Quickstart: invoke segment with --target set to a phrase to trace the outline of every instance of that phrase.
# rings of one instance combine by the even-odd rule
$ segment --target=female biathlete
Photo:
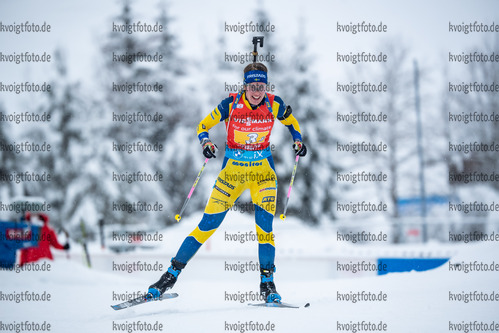
[[[148,291],[155,299],[173,287],[181,271],[201,246],[218,228],[229,210],[244,190],[249,189],[255,210],[256,229],[258,241],[259,259],[261,276],[260,291],[266,302],[280,302],[281,298],[277,291],[273,280],[275,249],[273,230],[273,220],[275,213],[277,180],[269,142],[270,135],[276,118],[289,129],[293,139],[293,148],[298,156],[306,156],[307,148],[303,143],[298,122],[292,114],[290,106],[286,107],[282,99],[278,96],[266,93],[267,77],[267,67],[260,63],[252,63],[244,68],[244,88],[239,94],[230,94],[198,125],[197,132],[205,158],[215,158],[216,146],[209,140],[208,130],[221,121],[225,122],[227,138],[224,161],[201,220],[197,227],[186,237],[176,255],[171,261],[171,265],[158,281],[150,286]]]

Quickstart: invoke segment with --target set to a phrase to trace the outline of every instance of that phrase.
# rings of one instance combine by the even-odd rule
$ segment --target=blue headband
[[[267,84],[267,74],[265,71],[257,70],[251,70],[253,71],[249,71],[244,74],[244,83],[247,84],[254,82],[262,82],[266,84]]]

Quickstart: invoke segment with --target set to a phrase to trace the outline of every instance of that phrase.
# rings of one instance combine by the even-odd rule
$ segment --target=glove
[[[295,154],[303,157],[304,156],[305,156],[307,152],[307,148],[306,148],[305,144],[298,140],[296,140],[293,145],[293,149],[295,150]]]
[[[203,155],[208,158],[216,158],[215,154],[217,146],[212,143],[210,139],[206,138],[204,138],[201,142],[201,144],[203,148]]]
[[[70,247],[69,243],[66,243],[63,247],[64,250],[69,250],[70,248]]]

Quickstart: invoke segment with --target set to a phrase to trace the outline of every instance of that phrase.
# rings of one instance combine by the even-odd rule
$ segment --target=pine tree
[[[499,107],[499,94],[491,92],[479,92],[466,94],[446,92],[452,106],[452,112],[456,114],[464,113],[477,112],[486,115],[496,114]],[[499,142],[499,121],[475,122],[471,121],[467,124],[460,122],[454,122],[450,123],[452,142],[475,141],[488,144]],[[453,167],[455,172],[463,172],[467,173],[477,171],[490,174],[499,168],[499,161],[496,151],[477,151],[464,155],[459,152],[455,152],[451,153]],[[497,64],[493,62],[471,62],[465,66],[467,71],[465,74],[469,79],[464,82],[479,82],[488,85],[499,82],[499,73],[497,69]],[[484,54],[492,54],[499,48],[499,36],[494,35],[471,49],[470,52],[477,50],[482,50]],[[456,83],[463,81],[462,76],[458,78],[450,78],[449,82]],[[499,182],[490,182],[489,184],[499,190]]]
[[[199,93],[196,84],[192,84],[192,77],[199,77],[198,71],[192,68],[191,64],[179,55],[180,46],[177,37],[170,32],[174,19],[168,12],[168,4],[161,3],[157,21],[164,26],[164,32],[153,36],[149,41],[152,47],[157,49],[164,57],[164,61],[159,64],[158,69],[154,74],[155,80],[161,81],[164,87],[164,93],[151,101],[155,109],[164,115],[164,120],[160,127],[156,127],[155,140],[164,144],[166,152],[153,162],[155,169],[163,170],[166,180],[161,183],[161,195],[165,197],[165,212],[162,217],[162,223],[167,224],[175,223],[174,217],[178,212],[201,166],[203,158],[196,134],[196,126],[200,119]],[[192,198],[189,203],[189,209],[183,214],[186,215],[202,208],[205,200],[200,194]]]
[[[13,196],[14,189],[15,183],[10,181],[6,181],[7,177],[14,172],[17,171],[17,161],[15,153],[11,151],[6,150],[2,150],[0,153],[0,181],[2,189],[0,192],[0,200],[6,202],[9,197]],[[0,142],[4,144],[8,144],[12,142],[9,127],[6,122],[1,121],[0,124]],[[2,104],[0,104],[0,114],[6,114],[6,110]]]
[[[312,71],[313,59],[308,50],[307,40],[303,22],[294,43],[294,51],[289,64],[285,65],[287,69],[279,89],[286,93],[285,102],[292,107],[293,114],[299,122],[303,140],[307,147],[308,154],[299,160],[298,170],[295,180],[294,187],[288,210],[290,214],[298,214],[304,223],[317,224],[324,218],[334,218],[333,207],[332,203],[336,197],[332,173],[339,168],[331,157],[329,147],[335,140],[330,129],[332,121],[329,117],[331,112],[320,95],[318,83],[314,79],[315,75]],[[292,146],[289,134],[286,134],[279,143],[282,153],[282,160],[278,160],[281,172],[279,197],[283,198],[287,191],[293,163],[293,154],[291,149],[285,149]]]
[[[103,62],[99,74],[100,83],[102,87],[98,100],[97,110],[101,112],[94,114],[95,127],[91,130],[96,136],[91,138],[97,140],[96,144],[93,148],[92,167],[87,170],[90,190],[95,196],[94,208],[99,216],[105,219],[108,224],[116,223],[127,224],[136,222],[142,219],[154,220],[154,214],[139,212],[130,213],[120,209],[114,210],[112,205],[139,201],[148,202],[155,192],[142,182],[115,181],[114,175],[139,172],[152,172],[149,163],[152,153],[134,152],[130,154],[122,151],[115,151],[114,147],[127,143],[137,143],[154,144],[152,132],[149,127],[150,122],[132,121],[122,121],[120,117],[131,117],[139,115],[154,115],[154,110],[150,106],[150,96],[156,93],[150,92],[129,92],[116,91],[115,86],[125,84],[143,83],[154,84],[152,77],[153,70],[148,62],[139,61],[133,58],[141,54],[152,54],[153,52],[139,34],[111,30],[103,40],[101,48]],[[129,25],[137,21],[130,0],[122,0],[121,13],[112,19],[113,24],[120,25]],[[99,168],[101,172],[95,172],[95,168]]]
[[[50,117],[50,122],[27,131],[27,135],[33,142],[45,142],[51,145],[51,152],[44,152],[30,155],[25,162],[30,169],[39,171],[43,170],[48,172],[51,176],[51,182],[27,182],[23,184],[24,194],[30,196],[41,196],[52,206],[49,214],[54,224],[58,225],[67,223],[71,221],[77,208],[85,194],[82,190],[73,185],[78,182],[81,175],[80,170],[85,161],[80,150],[85,144],[83,132],[87,124],[85,119],[86,109],[79,83],[70,81],[67,75],[66,60],[61,50],[56,50],[54,57],[56,65],[56,74],[51,83],[51,90],[46,99],[37,109],[36,113],[40,114],[46,112]]]
[[[275,61],[263,62],[269,70],[270,78],[276,78],[268,81],[273,82],[277,85],[279,82],[279,75],[286,67],[283,60],[284,56],[283,48],[278,46],[283,44],[283,41],[279,39],[278,26],[275,32],[264,30],[260,35],[264,37],[264,46],[259,52],[260,55],[266,55],[270,53],[271,55],[275,56]],[[265,27],[270,23],[272,26],[272,18],[268,14],[269,10],[266,10],[261,0],[260,0],[255,13],[256,23]],[[285,26],[279,26],[281,29]]]

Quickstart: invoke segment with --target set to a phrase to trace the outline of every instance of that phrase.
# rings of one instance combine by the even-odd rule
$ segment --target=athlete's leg
[[[271,156],[263,162],[261,166],[256,167],[257,171],[256,182],[252,182],[250,187],[252,198],[255,208],[255,214],[256,228],[258,240],[260,268],[260,294],[264,297],[266,302],[280,302],[281,298],[276,289],[273,274],[275,270],[274,260],[275,258],[275,246],[273,230],[273,222],[276,206],[277,181],[273,162]]]
[[[205,209],[203,217],[198,225],[186,238],[180,247],[175,257],[172,258],[171,265],[168,269],[157,282],[150,286],[148,292],[154,297],[158,297],[167,290],[171,289],[176,282],[177,278],[181,271],[195,254],[206,240],[213,234],[220,225],[229,209],[245,188],[239,183],[231,180],[237,179],[237,169],[233,168],[232,163],[228,163],[229,159],[225,158],[221,171],[216,181]]]
[[[277,180],[273,162],[271,157],[262,161],[262,165],[254,167],[252,171],[256,173],[255,181],[251,183],[250,187],[251,195],[255,209],[255,215],[256,229],[258,240],[260,267],[267,269],[271,269],[274,267],[275,247],[273,229],[273,221],[276,209]]]
[[[244,187],[240,182],[234,181],[237,177],[237,169],[232,166],[229,159],[225,158],[223,166],[218,176],[207,204],[202,219],[198,225],[186,238],[179,249],[175,258],[179,262],[186,264],[190,260],[209,237],[217,230],[224,218],[230,208],[243,191]]]

